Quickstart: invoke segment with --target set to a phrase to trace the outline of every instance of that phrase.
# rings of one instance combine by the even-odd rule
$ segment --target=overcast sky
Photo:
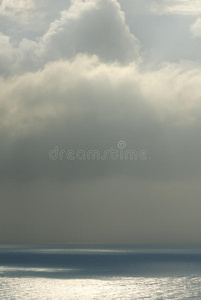
[[[73,0],[0,0],[0,7],[0,239],[0,243],[75,242],[181,243],[201,243],[201,50],[201,0],[175,0]]]

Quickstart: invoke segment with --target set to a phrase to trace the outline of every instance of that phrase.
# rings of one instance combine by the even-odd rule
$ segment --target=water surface
[[[21,300],[34,299],[38,300],[91,299],[201,299],[201,247],[159,247],[124,245],[69,245],[62,245],[18,246],[0,246],[0,299],[11,300]]]

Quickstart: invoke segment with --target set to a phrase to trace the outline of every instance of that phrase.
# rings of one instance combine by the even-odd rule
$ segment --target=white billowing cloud
[[[169,63],[164,63],[160,69],[153,71],[148,71],[145,76],[142,76],[141,79],[143,83],[143,87],[142,91],[148,98],[151,94],[150,101],[153,101],[156,108],[160,111],[160,115],[166,117],[170,114],[178,114],[175,120],[180,121],[184,121],[186,116],[189,121],[189,117],[194,115],[195,112],[194,109],[200,107],[199,102],[200,93],[199,90],[199,82],[201,79],[200,64],[196,65],[195,63],[183,61],[177,64]]]
[[[73,1],[69,10],[61,12],[61,18],[52,23],[49,30],[42,39],[41,44],[41,50],[40,54],[47,60],[73,57],[76,53],[85,53],[98,55],[103,61],[112,61],[117,60],[121,62],[128,62],[138,57],[139,43],[136,37],[130,33],[129,27],[126,24],[124,15],[120,8],[120,6],[116,0],[90,0],[86,1]]]
[[[17,11],[33,9],[34,7],[34,1],[32,0],[17,0],[19,1],[11,0],[2,0],[1,6],[3,10],[7,11],[11,10],[15,10]]]
[[[34,0],[17,0],[19,1],[11,0],[2,0],[2,2],[0,8],[0,14],[12,17],[18,20],[23,23],[28,23],[30,19],[31,18],[35,7],[35,3]]]
[[[160,1],[156,0],[151,3],[151,11],[155,13],[160,15],[167,14],[172,14],[191,15],[199,15],[201,12],[201,1],[199,0],[190,0],[192,1],[186,0],[164,0]]]
[[[126,24],[124,15],[121,10],[120,6],[116,0],[91,0],[87,1],[73,1],[69,9],[61,12],[61,17],[52,23],[48,31],[41,38],[34,41],[24,38],[15,46],[9,37],[1,36],[2,42],[8,44],[9,53],[3,54],[0,53],[0,62],[4,61],[4,55],[9,56],[10,63],[5,63],[2,69],[2,74],[9,74],[10,66],[12,70],[12,74],[16,72],[21,73],[28,70],[36,70],[42,67],[49,61],[55,61],[59,59],[68,59],[73,57],[79,53],[86,53],[90,55],[97,55],[102,61],[117,61],[123,63],[127,63],[131,61],[139,59],[139,42],[135,36],[130,32],[129,28]],[[14,6],[13,1],[9,6]],[[19,9],[23,6],[19,3]],[[4,48],[3,52],[6,52]]]
[[[201,37],[201,18],[198,18],[194,24],[193,23],[190,29],[194,37]]]
[[[39,37],[43,36],[48,29],[51,22],[60,17],[60,12],[67,9],[70,4],[70,0],[61,0],[57,1],[53,0],[21,0],[17,1],[13,0],[2,0],[0,3],[0,13],[1,19],[0,24],[1,30],[5,35],[9,35],[13,41],[17,44],[24,38],[35,40]]]
[[[16,61],[18,58],[18,51],[15,51],[14,47],[13,49],[13,46],[10,41],[10,37],[0,33],[0,65],[1,75],[5,74],[9,74],[11,72],[16,69]]]
[[[15,74],[19,74],[24,72],[26,70],[33,69],[39,66],[38,65],[36,58],[35,59],[34,49],[37,49],[38,45],[37,43],[28,39],[24,39],[20,42],[18,46],[14,46],[14,45],[11,41],[10,37],[0,33],[0,69],[1,71],[0,76],[11,76]]]

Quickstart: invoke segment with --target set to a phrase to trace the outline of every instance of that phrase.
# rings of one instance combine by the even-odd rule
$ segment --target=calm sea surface
[[[0,247],[0,299],[5,300],[67,300],[82,299],[86,300],[95,299],[201,299],[201,247],[187,248],[189,247],[138,247],[130,245],[121,246],[117,245],[51,245],[41,246],[34,246],[19,247],[3,246]]]

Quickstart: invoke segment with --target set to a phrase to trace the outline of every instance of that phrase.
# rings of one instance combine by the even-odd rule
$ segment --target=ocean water
[[[159,247],[123,245],[69,245],[47,245],[18,247],[4,246],[0,246],[0,299],[5,300],[68,300],[81,299],[85,300],[98,299],[191,299],[201,299],[201,247],[187,248],[189,247]]]

